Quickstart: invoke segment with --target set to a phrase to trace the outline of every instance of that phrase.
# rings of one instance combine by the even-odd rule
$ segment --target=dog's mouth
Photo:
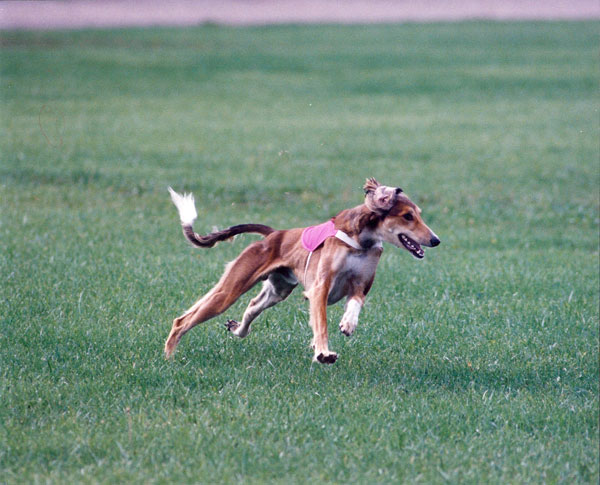
[[[424,258],[425,253],[421,246],[415,241],[404,234],[399,234],[398,238],[403,245],[415,258],[420,259]]]

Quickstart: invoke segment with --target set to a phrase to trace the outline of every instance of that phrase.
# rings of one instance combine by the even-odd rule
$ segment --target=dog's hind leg
[[[258,241],[244,250],[236,260],[229,264],[217,285],[182,315],[174,320],[170,333],[165,344],[165,357],[170,357],[184,334],[197,325],[223,313],[243,294],[249,290],[259,281],[264,278],[272,269],[269,264],[270,252],[267,244],[262,241]]]
[[[228,321],[226,325],[228,330],[238,337],[243,338],[247,336],[250,331],[250,326],[253,320],[257,318],[263,311],[286,299],[297,285],[298,281],[290,270],[285,269],[272,272],[264,283],[260,293],[251,301],[244,314],[241,323],[231,320]]]

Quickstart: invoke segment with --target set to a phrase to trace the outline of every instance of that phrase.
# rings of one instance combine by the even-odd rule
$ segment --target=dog
[[[314,361],[331,364],[337,360],[337,354],[328,348],[327,307],[346,297],[346,307],[338,328],[349,337],[357,327],[359,314],[374,280],[377,266],[383,250],[383,242],[405,249],[417,259],[425,257],[422,246],[433,247],[440,245],[440,239],[423,221],[420,208],[410,200],[400,188],[381,185],[372,177],[364,184],[365,199],[363,204],[343,211],[327,222],[314,227],[277,230],[263,224],[242,224],[203,236],[194,232],[193,227],[197,214],[192,194],[180,195],[169,187],[171,198],[178,210],[184,235],[189,242],[198,247],[207,248],[242,233],[256,233],[265,237],[246,247],[236,259],[228,264],[218,283],[182,315],[174,319],[172,328],[165,344],[165,357],[170,357],[184,334],[198,324],[222,314],[241,296],[259,282],[263,282],[261,291],[249,304],[240,322],[228,320],[225,327],[234,335],[241,338],[248,336],[252,321],[264,310],[286,299],[300,282],[310,306],[310,324],[313,334],[311,345],[314,350]]]

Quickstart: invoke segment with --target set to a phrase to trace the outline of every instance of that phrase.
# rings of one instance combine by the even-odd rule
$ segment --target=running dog
[[[264,310],[286,299],[300,282],[310,305],[310,324],[313,334],[314,361],[331,364],[337,360],[337,354],[328,348],[327,307],[346,297],[346,308],[338,328],[347,336],[352,335],[358,323],[359,312],[372,285],[383,248],[383,241],[405,249],[417,259],[424,258],[423,246],[434,247],[440,244],[440,239],[421,219],[421,209],[410,200],[400,188],[384,186],[371,177],[364,185],[365,197],[364,203],[356,207],[344,210],[328,222],[307,228],[279,230],[260,224],[242,224],[203,236],[194,232],[192,225],[197,216],[192,194],[181,195],[169,188],[172,199],[178,210],[184,234],[187,240],[195,246],[207,248],[241,233],[257,233],[265,237],[252,243],[228,266],[217,285],[179,317],[175,318],[165,345],[166,358],[171,356],[183,335],[197,325],[223,313],[241,296],[259,282],[263,282],[261,291],[249,304],[240,322],[229,320],[225,325],[233,335],[242,338],[248,335],[252,321]]]

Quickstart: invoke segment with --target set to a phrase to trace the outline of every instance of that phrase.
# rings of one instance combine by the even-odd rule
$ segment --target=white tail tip
[[[173,202],[177,208],[182,225],[192,225],[197,216],[196,208],[195,207],[194,198],[192,193],[181,195],[176,192],[170,187],[168,189],[171,196]]]

